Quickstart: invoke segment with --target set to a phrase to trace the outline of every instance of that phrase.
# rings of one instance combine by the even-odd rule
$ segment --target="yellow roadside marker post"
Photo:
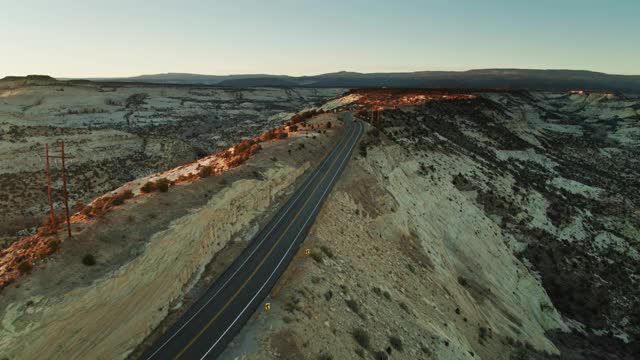
[[[310,255],[310,249],[305,249],[305,255]]]
[[[271,306],[270,303],[265,303],[265,306],[264,304],[265,311],[269,311]]]

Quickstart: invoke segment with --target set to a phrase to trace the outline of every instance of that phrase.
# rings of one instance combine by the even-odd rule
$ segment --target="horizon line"
[[[38,73],[34,73],[22,75],[5,75],[0,78],[15,76],[18,77],[24,77],[33,75],[48,76],[60,80],[74,80],[117,79],[122,79],[148,76],[169,75],[186,75],[209,76],[218,76],[222,77],[229,76],[251,76],[260,77],[264,76],[277,77],[290,77],[294,78],[303,77],[312,77],[330,74],[350,73],[363,75],[372,74],[400,74],[421,73],[436,72],[461,73],[473,71],[506,70],[521,70],[544,71],[564,71],[587,72],[612,76],[640,76],[640,74],[626,73],[609,73],[600,71],[585,69],[555,68],[504,67],[503,67],[489,67],[485,68],[471,68],[463,70],[419,70],[397,71],[377,71],[367,72],[348,70],[341,70],[311,74],[294,75],[278,73],[242,73],[244,72],[219,74],[213,73],[185,72],[168,72],[146,73],[134,75],[104,76],[60,76]]]

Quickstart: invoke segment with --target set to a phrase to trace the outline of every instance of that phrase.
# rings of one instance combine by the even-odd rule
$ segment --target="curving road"
[[[301,243],[305,238],[323,202],[347,163],[358,140],[365,130],[362,123],[353,121],[351,113],[344,113],[343,118],[347,126],[347,130],[340,141],[290,199],[255,237],[244,251],[207,291],[141,358],[149,360],[154,359],[212,359],[217,357],[258,307],[263,306],[263,301],[286,269]]]

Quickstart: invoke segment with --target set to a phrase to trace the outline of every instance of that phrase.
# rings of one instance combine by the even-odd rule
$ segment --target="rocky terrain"
[[[89,212],[84,210],[73,215],[71,239],[62,230],[18,240],[0,253],[0,359],[39,359],[44,353],[48,359],[121,358],[136,357],[147,342],[154,339],[201,294],[245,247],[254,234],[286,200],[333,146],[343,131],[339,119],[333,114],[323,114],[299,124],[297,131],[261,143],[261,149],[239,166],[220,172],[202,170],[212,165],[209,157],[126,184],[88,204]],[[159,183],[160,179],[167,179],[166,187],[151,191],[141,190],[140,184]],[[94,211],[105,208],[100,203],[109,203],[109,208],[98,215]],[[333,122],[330,130],[322,128],[329,121]],[[13,276],[17,269],[21,276]],[[241,143],[233,149],[239,151]]]
[[[134,84],[112,84],[81,81],[58,81],[45,76],[31,76],[27,78],[7,78],[0,81],[0,190],[0,249],[19,237],[34,232],[34,227],[42,222],[43,214],[48,211],[45,173],[44,144],[49,144],[51,153],[56,155],[60,152],[55,140],[64,137],[67,156],[70,204],[84,203],[129,181],[191,161],[233,145],[243,138],[253,136],[280,125],[294,113],[321,104],[342,94],[342,89],[281,89],[271,88],[229,89],[198,86],[161,86]],[[56,209],[62,210],[60,160],[54,160],[52,164],[53,195]]]
[[[46,351],[50,358],[135,358],[219,275],[262,224],[304,178],[342,133],[341,125],[333,113],[315,116],[286,138],[268,142],[243,165],[220,174],[199,177],[169,186],[167,192],[140,194],[144,181],[157,178],[179,179],[181,172],[196,171],[209,163],[193,146],[207,143],[206,152],[228,147],[234,137],[253,136],[266,128],[283,125],[285,115],[315,104],[325,110],[350,109],[364,122],[374,121],[316,220],[302,248],[268,299],[270,311],[258,310],[220,358],[227,359],[637,359],[640,355],[640,252],[640,96],[586,92],[564,93],[512,91],[464,93],[420,90],[354,90],[337,100],[338,90],[295,89],[302,94],[290,108],[269,110],[274,103],[286,104],[293,89],[254,89],[241,91],[252,101],[223,98],[217,103],[229,118],[243,114],[242,106],[264,106],[259,114],[255,109],[250,121],[209,128],[206,121],[181,119],[184,108],[174,103],[158,144],[174,143],[171,152],[164,151],[167,160],[139,161],[113,171],[121,177],[98,189],[135,189],[135,196],[102,217],[73,224],[74,238],[60,242],[61,233],[41,240],[58,247],[0,292],[0,358],[33,358]],[[145,124],[146,132],[136,132],[137,125],[127,125],[124,112],[118,129],[79,125],[41,129],[48,139],[56,139],[55,131],[82,131],[92,136],[83,142],[87,148],[102,140],[112,154],[138,154],[141,149],[107,133],[113,131],[138,139],[161,128],[158,104],[150,117],[143,109],[169,100],[169,94],[209,91],[211,97],[228,96],[233,90],[150,86],[129,119]],[[139,84],[115,89],[125,99],[141,99]],[[25,98],[14,90],[3,90],[0,107]],[[25,167],[24,150],[11,153],[18,161],[2,156],[8,167]],[[8,129],[33,108],[3,114]],[[178,160],[179,153],[187,164],[163,173],[144,177]],[[75,157],[94,166],[102,163],[76,148]],[[200,127],[194,139],[182,133],[193,123]],[[338,127],[321,130],[328,120]],[[35,135],[24,139],[29,143],[41,141]],[[78,84],[59,93],[72,94]],[[104,95],[90,84],[97,99]],[[8,147],[25,143],[2,141]],[[36,109],[54,100],[48,97]]]
[[[382,111],[379,131],[373,127],[327,202],[306,241],[312,256],[298,256],[271,296],[271,311],[259,311],[227,350],[223,359],[344,359],[348,358],[383,359],[637,359],[640,355],[640,285],[640,97],[593,93],[485,92],[472,99],[436,100]],[[363,109],[382,105],[367,91],[357,91],[349,96]]]

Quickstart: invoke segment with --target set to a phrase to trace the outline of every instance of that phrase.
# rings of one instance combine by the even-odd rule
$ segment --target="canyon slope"
[[[482,92],[473,99],[436,100],[402,106],[408,95],[384,90],[362,90],[349,95],[359,107],[362,119],[377,124],[363,141],[360,152],[337,185],[306,240],[313,255],[296,259],[270,299],[271,311],[258,311],[222,358],[313,359],[373,358],[378,359],[636,359],[640,350],[640,296],[638,284],[640,273],[640,98],[602,93]],[[366,110],[373,108],[382,109],[379,121]]]

